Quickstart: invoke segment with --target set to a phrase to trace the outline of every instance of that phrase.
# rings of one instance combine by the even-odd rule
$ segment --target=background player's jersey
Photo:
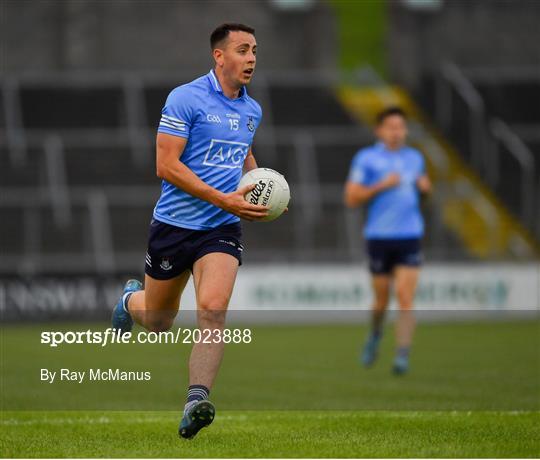
[[[350,181],[371,187],[391,173],[399,174],[401,181],[399,185],[382,192],[373,197],[368,204],[367,221],[364,230],[364,234],[367,239],[395,239],[418,238],[422,236],[424,231],[424,224],[419,205],[419,194],[415,181],[426,172],[422,154],[415,149],[405,146],[396,151],[387,150],[383,143],[377,143],[372,146],[360,150],[353,159],[349,176]]]
[[[174,89],[169,95],[163,110],[158,132],[188,138],[187,144],[179,160],[192,170],[201,180],[224,193],[228,193],[236,190],[241,177],[243,164],[253,141],[255,132],[261,120],[262,112],[258,103],[248,96],[245,87],[241,89],[240,96],[233,100],[225,96],[213,70],[206,75]],[[154,210],[154,218],[165,223],[189,229],[205,230],[240,221],[239,218],[207,202],[194,197],[164,180],[163,179],[161,195]]]

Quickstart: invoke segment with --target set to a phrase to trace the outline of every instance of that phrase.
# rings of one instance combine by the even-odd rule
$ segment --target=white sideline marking
[[[107,424],[120,422],[133,424],[136,423],[162,422],[167,419],[163,417],[154,417],[156,416],[130,418],[125,420],[115,418],[111,419],[105,416],[102,416],[97,418],[60,418],[23,420],[13,419],[8,419],[0,421],[0,425],[16,426],[35,425],[40,425],[47,424],[51,425],[74,424]],[[240,415],[218,415],[215,420],[246,420],[248,416],[239,414]]]
[[[9,426],[41,425],[46,424],[52,425],[71,424],[107,424],[120,422],[132,424],[162,422],[168,419],[165,417],[158,417],[154,416],[123,419],[110,418],[105,416],[101,416],[96,418],[65,418],[35,419],[29,420],[7,419],[0,421],[0,425]],[[486,411],[481,410],[477,411],[398,411],[394,412],[378,411],[376,415],[399,418],[411,418],[429,415],[468,416],[489,412],[490,415],[505,415],[518,416],[538,413],[538,411],[521,410],[507,411]],[[368,416],[373,416],[375,412],[369,411],[341,411],[337,412],[329,411],[323,414],[318,414],[312,418],[321,419],[345,417],[349,417],[351,412]],[[248,419],[248,416],[244,414],[232,414],[218,415],[215,420],[234,420],[243,421]],[[271,411],[277,413],[269,413],[265,414],[257,413],[257,418],[275,418],[279,412],[290,412],[288,411]],[[309,411],[300,411],[303,412],[311,412]]]

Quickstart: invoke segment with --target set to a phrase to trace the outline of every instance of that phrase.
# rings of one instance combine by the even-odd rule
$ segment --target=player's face
[[[395,149],[401,147],[405,142],[408,133],[406,121],[401,115],[390,115],[384,119],[384,121],[377,127],[376,132],[377,137],[388,147],[391,149]]]
[[[231,31],[223,47],[221,55],[217,62],[221,67],[225,78],[234,86],[239,87],[250,83],[252,77],[255,69],[257,45],[254,35],[241,31]]]

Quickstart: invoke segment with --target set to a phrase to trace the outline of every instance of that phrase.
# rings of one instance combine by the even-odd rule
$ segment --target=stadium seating
[[[38,87],[23,88],[20,93],[24,127],[28,129],[43,129],[56,130],[102,128],[118,128],[126,123],[126,114],[124,108],[121,87],[99,87],[95,88],[81,87]]]
[[[6,120],[0,117],[0,129],[13,135],[21,127],[26,147],[14,146],[5,135],[0,143],[0,181],[3,192],[0,198],[0,215],[3,222],[1,250],[7,256],[0,261],[0,271],[31,271],[35,273],[70,271],[97,273],[105,271],[141,271],[152,208],[159,194],[160,180],[155,176],[153,139],[162,105],[170,89],[178,84],[174,79],[142,80],[139,87],[128,86],[123,78],[90,78],[84,80],[58,79],[34,82],[21,80],[17,96],[20,106],[20,126],[6,126]],[[342,204],[342,189],[352,157],[361,146],[373,142],[368,127],[359,126],[339,104],[331,84],[313,82],[308,85],[288,84],[281,80],[249,88],[250,93],[264,105],[265,121],[257,134],[254,149],[260,165],[274,168],[286,176],[292,188],[290,212],[271,224],[245,224],[246,262],[263,262],[358,261],[361,255],[360,216],[352,217]],[[435,257],[457,258],[465,255],[459,243],[452,240],[439,221],[437,235],[429,234],[427,252]],[[428,219],[440,220],[436,213],[428,212]],[[2,92],[0,104],[6,103]]]
[[[102,186],[157,185],[159,181],[156,177],[154,168],[142,168],[135,166],[131,150],[127,144],[119,146],[86,146],[66,147],[64,154],[65,164],[68,184],[76,186]]]
[[[5,145],[0,148],[0,184],[4,187],[35,187],[44,185],[46,178],[46,164],[43,150],[41,147],[29,149],[27,153],[28,161],[24,168],[12,168],[9,150]]]
[[[507,82],[495,79],[488,82],[475,83],[475,86],[482,96],[490,115],[499,117],[512,124],[538,123],[540,120],[540,106],[534,102],[540,100],[540,80]]]

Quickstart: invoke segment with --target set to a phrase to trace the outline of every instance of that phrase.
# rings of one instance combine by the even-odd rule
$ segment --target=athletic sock
[[[129,304],[129,299],[133,293],[134,292],[128,292],[123,295],[122,302],[123,308],[126,313],[129,313],[128,302]]]
[[[384,311],[372,310],[371,325],[371,337],[375,340],[379,340],[382,336],[384,328],[384,318],[385,316]]]
[[[371,338],[376,341],[379,341],[382,335],[382,331],[380,330],[372,330],[371,334]]]
[[[397,351],[397,355],[398,357],[407,358],[409,357],[410,349],[410,347],[404,346],[400,347],[398,347]]]
[[[198,402],[202,400],[207,400],[209,396],[210,390],[206,386],[202,385],[190,385],[188,389],[188,393],[186,402],[184,410],[185,414],[189,409],[189,408]]]
[[[210,391],[205,385],[199,385],[190,385],[188,389],[187,402],[204,400],[208,399]]]

